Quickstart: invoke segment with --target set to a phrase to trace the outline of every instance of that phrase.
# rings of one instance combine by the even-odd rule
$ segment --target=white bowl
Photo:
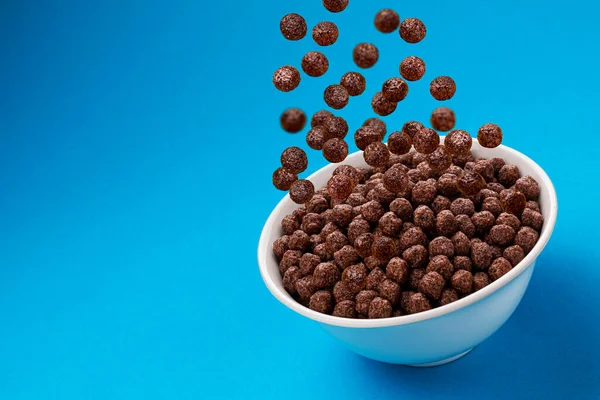
[[[540,185],[539,203],[545,220],[538,242],[530,253],[508,273],[477,292],[450,304],[420,313],[384,319],[349,319],[323,314],[312,310],[295,301],[283,288],[277,260],[272,251],[272,244],[281,234],[280,221],[298,207],[287,195],[278,204],[265,223],[258,246],[258,260],[261,275],[270,292],[282,303],[294,311],[321,324],[325,330],[353,351],[365,357],[384,362],[417,366],[429,366],[440,365],[460,358],[499,329],[512,314],[520,302],[528,285],[534,269],[536,259],[547,243],[555,226],[558,208],[555,190],[547,174],[532,160],[518,151],[502,145],[494,149],[483,148],[474,140],[472,151],[475,156],[504,158],[507,163],[517,165],[523,175],[531,175]],[[309,177],[317,189],[325,185],[337,164],[329,164]],[[366,167],[360,150],[349,156],[343,164]]]

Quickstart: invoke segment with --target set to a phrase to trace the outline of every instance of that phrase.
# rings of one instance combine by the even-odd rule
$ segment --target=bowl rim
[[[267,270],[268,244],[270,234],[277,215],[282,207],[290,201],[287,193],[272,211],[262,229],[258,247],[258,261],[260,273],[265,284],[273,296],[286,306],[301,315],[324,324],[350,328],[372,328],[396,326],[411,324],[439,317],[464,308],[483,299],[497,291],[512,281],[529,267],[539,255],[549,241],[555,226],[558,209],[558,202],[556,192],[551,180],[542,168],[528,156],[505,145],[501,145],[494,150],[500,149],[521,159],[523,163],[528,164],[542,178],[539,184],[548,190],[550,201],[548,215],[544,216],[545,222],[536,245],[523,260],[502,277],[476,292],[449,304],[419,313],[380,319],[356,319],[339,317],[320,313],[302,305],[285,293],[283,287],[272,280]],[[332,164],[328,164],[310,175],[307,179],[312,179],[324,169]],[[358,150],[347,157],[351,157],[363,151]],[[473,146],[481,147],[474,138]]]

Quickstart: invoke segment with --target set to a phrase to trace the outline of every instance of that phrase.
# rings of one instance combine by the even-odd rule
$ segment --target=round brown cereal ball
[[[394,77],[386,80],[382,86],[381,92],[386,100],[393,102],[398,102],[404,100],[408,93],[409,88],[407,82],[400,78]]]
[[[284,37],[289,40],[296,41],[304,38],[307,32],[307,26],[306,22],[304,18],[298,14],[294,13],[291,13],[286,15],[281,19],[280,24],[280,30]]]
[[[486,183],[483,177],[479,174],[475,172],[471,171],[464,171],[462,175],[458,179],[457,185],[459,190],[466,196],[471,196],[477,194],[478,192],[486,187]]]
[[[441,176],[436,183],[436,187],[439,192],[443,195],[448,196],[455,196],[459,194],[458,185],[458,177],[453,174],[446,173]]]
[[[284,235],[273,242],[273,252],[277,259],[281,260],[285,252],[289,249],[288,246],[289,237],[288,235]]]
[[[527,200],[535,200],[539,197],[540,193],[539,185],[535,179],[530,176],[526,176],[518,179],[515,184],[515,188],[526,196]]]
[[[513,186],[520,177],[520,171],[518,167],[514,165],[509,165],[507,164],[502,167],[498,173],[498,178],[499,182],[507,188]]]
[[[462,231],[457,231],[452,237],[451,241],[458,256],[469,256],[471,249],[471,243],[468,236]]]
[[[370,233],[370,226],[368,220],[362,219],[355,219],[349,224],[347,232],[348,234],[348,238],[351,243],[355,243],[356,239],[361,235],[365,233]]]
[[[415,245],[407,249],[402,253],[402,257],[406,260],[411,268],[420,268],[424,266],[427,262],[428,253],[425,247],[421,245]]]
[[[341,139],[345,138],[348,132],[348,125],[346,121],[341,117],[333,116],[325,121],[324,126],[327,130],[327,139],[336,138]]]
[[[298,267],[293,266],[288,268],[283,277],[282,281],[284,288],[289,294],[293,296],[293,295],[297,294],[296,285],[297,281],[303,277]]]
[[[480,145],[487,148],[494,148],[500,145],[502,141],[502,132],[501,128],[497,125],[491,123],[487,123],[479,128],[477,138]]]
[[[466,270],[457,270],[453,275],[451,279],[451,285],[459,294],[466,295],[471,293],[473,289],[473,277],[472,273]]]
[[[436,230],[439,235],[446,236],[452,236],[458,229],[458,225],[455,218],[454,214],[449,210],[442,210],[436,217]]]
[[[380,135],[382,139],[382,141],[384,137],[387,132],[387,128],[385,122],[382,120],[378,118],[373,117],[368,119],[363,123],[363,127],[369,127],[375,129]]]
[[[494,225],[495,219],[494,215],[487,211],[475,212],[471,217],[471,220],[477,231],[481,233],[484,233],[491,229]]]
[[[308,248],[309,242],[309,237],[307,233],[301,230],[296,230],[293,234],[289,236],[288,247],[292,250],[297,250],[304,251]]]
[[[404,250],[415,245],[423,245],[423,246],[427,245],[427,237],[421,228],[417,227],[413,227],[408,229],[401,235],[400,240],[400,245]]]
[[[332,315],[335,316],[345,318],[357,318],[356,306],[355,302],[351,300],[344,300],[337,303],[334,308]]]
[[[294,182],[290,188],[289,194],[292,201],[298,204],[303,204],[307,202],[311,199],[314,194],[314,185],[310,181],[302,179]]]
[[[482,211],[488,211],[492,213],[495,217],[499,216],[502,212],[502,209],[501,204],[499,199],[494,197],[487,197],[483,202],[481,208]]]
[[[318,45],[323,46],[328,46],[334,44],[337,40],[339,35],[339,31],[337,27],[333,22],[327,21],[323,21],[316,24],[312,31],[312,35],[313,39]]]
[[[519,245],[523,249],[526,254],[530,252],[533,248],[537,242],[539,238],[539,234],[535,230],[528,226],[524,226],[518,231],[516,235],[514,240],[514,244]]]
[[[338,226],[346,228],[351,222],[354,216],[353,207],[347,204],[340,204],[334,206],[332,215],[332,219],[334,223]]]
[[[515,232],[518,231],[521,226],[521,222],[520,222],[519,218],[512,214],[506,213],[501,213],[498,217],[496,221],[496,224],[503,224],[512,227]]]
[[[425,128],[423,124],[419,122],[415,121],[408,121],[403,125],[402,132],[406,133],[411,139],[413,141],[415,140],[415,136],[423,129]],[[417,165],[421,162],[425,161],[424,155],[420,155],[423,158],[417,162],[415,158],[419,156],[416,152],[413,156],[413,166]]]
[[[493,257],[490,247],[487,243],[481,242],[477,242],[471,244],[471,255],[472,261],[474,266],[481,270],[485,270],[491,265]]]
[[[460,270],[472,271],[472,262],[470,257],[466,256],[455,256],[453,262],[454,260],[454,267],[455,271]]]
[[[412,141],[410,136],[406,132],[402,131],[398,131],[391,133],[388,139],[388,147],[391,153],[399,155],[405,154],[409,152],[412,146]]]
[[[454,81],[451,77],[445,76],[441,76],[436,78],[431,82],[430,87],[430,92],[433,97],[437,100],[441,101],[445,101],[451,99],[454,95],[456,91],[456,85]]]
[[[280,160],[283,167],[289,172],[294,174],[298,174],[306,170],[308,166],[308,161],[306,153],[301,149],[297,147],[289,147],[283,151]]]
[[[501,246],[506,246],[511,243],[514,239],[516,234],[514,229],[507,225],[495,225],[490,229],[489,236],[489,243]]]
[[[289,108],[282,113],[280,118],[280,122],[283,129],[287,132],[292,133],[296,133],[302,130],[306,123],[306,116],[303,111],[297,108]]]
[[[417,43],[421,41],[425,38],[426,34],[426,27],[424,23],[420,20],[416,18],[406,18],[400,25],[399,33],[402,39],[407,42],[412,44]]]
[[[468,215],[458,215],[455,217],[457,222],[459,231],[464,233],[467,237],[471,238],[475,235],[476,231],[475,225],[473,223],[471,219]]]
[[[424,205],[419,205],[414,211],[413,220],[415,225],[420,228],[424,231],[432,231],[435,227],[435,215],[433,211],[429,207]]]
[[[377,114],[381,116],[386,116],[392,113],[396,110],[397,105],[398,104],[387,100],[381,92],[378,92],[373,96],[371,104],[373,111]]]
[[[336,175],[333,175],[328,182],[327,187],[328,192],[333,200],[342,200],[346,198],[351,194],[354,187],[354,182],[352,178],[346,175],[340,174]]]
[[[332,311],[333,305],[333,297],[330,291],[324,290],[319,290],[310,297],[309,308],[318,312],[328,314]]]
[[[307,132],[306,141],[309,147],[315,150],[322,150],[324,144],[327,138],[328,131],[322,126],[316,126]]]
[[[395,307],[400,304],[401,289],[399,285],[391,279],[386,279],[378,285],[379,296],[389,301],[391,305]]]
[[[380,218],[384,215],[385,211],[384,207],[378,202],[374,200],[371,200],[363,205],[361,208],[361,212],[364,219],[369,222],[372,223],[378,222]]]
[[[282,219],[281,224],[282,230],[285,235],[290,235],[300,227],[300,224],[297,218],[292,215],[288,215]]]
[[[330,162],[334,163],[338,163],[344,161],[348,154],[348,145],[343,139],[334,138],[326,141],[323,146],[322,152],[325,159]]]
[[[417,205],[424,204],[431,204],[435,198],[437,194],[437,190],[435,185],[430,183],[426,181],[420,181],[415,184],[412,190],[411,197],[413,204]]]
[[[506,248],[503,253],[503,257],[509,261],[513,267],[517,265],[518,263],[522,261],[525,256],[525,253],[521,247],[517,245],[513,245]]]
[[[320,233],[323,228],[324,224],[323,218],[320,214],[314,213],[308,213],[302,218],[301,229],[310,234],[315,234]]]
[[[288,92],[294,90],[299,84],[301,79],[300,74],[296,68],[292,66],[282,66],[275,72],[272,79],[274,84],[277,89],[284,92]]]
[[[431,205],[431,209],[437,214],[444,210],[448,210],[450,209],[451,201],[446,197],[438,195],[434,200]]]
[[[429,310],[432,308],[431,304],[424,294],[420,293],[413,293],[410,298],[408,307],[411,314],[422,312]]]
[[[364,315],[368,315],[369,307],[371,303],[378,295],[377,291],[373,290],[363,290],[356,295],[356,310],[359,314]]]
[[[397,12],[393,10],[389,9],[383,9],[376,14],[374,22],[376,29],[383,33],[390,33],[398,29],[400,22],[400,18]]]
[[[444,146],[440,145],[431,153],[427,155],[427,161],[429,165],[434,172],[440,173],[446,170],[452,163],[452,158],[450,154]]]
[[[453,289],[444,289],[442,292],[439,302],[439,305],[442,306],[449,304],[458,300],[459,298],[458,293]]]
[[[540,213],[541,211],[539,204],[537,201],[527,201],[526,206],[526,208],[528,208]]]
[[[394,257],[388,262],[386,269],[386,276],[399,284],[403,284],[407,282],[409,275],[409,267],[406,261],[399,257]]]
[[[412,290],[418,290],[418,285],[423,276],[426,274],[425,270],[421,268],[416,268],[418,269],[412,269],[409,275],[409,281],[408,279],[409,288]]]
[[[446,280],[450,279],[454,271],[454,266],[446,256],[442,255],[438,255],[431,258],[427,266],[426,272],[430,272],[434,271],[440,274]]]
[[[402,226],[402,220],[396,216],[396,214],[390,211],[384,214],[380,219],[378,223],[378,227],[384,235],[388,236],[393,237],[399,232]]]
[[[439,135],[435,130],[428,128],[422,128],[414,135],[413,140],[413,144],[416,151],[423,154],[429,154],[433,152],[438,148],[440,141]]]
[[[314,254],[310,253],[304,253],[301,258],[299,264],[300,271],[303,276],[312,275],[315,269],[321,262],[320,257]]]
[[[319,52],[313,51],[307,53],[303,58],[301,63],[303,71],[308,75],[312,77],[318,77],[323,75],[328,71],[329,63],[327,57],[323,54]]]
[[[383,184],[386,189],[394,193],[404,193],[408,190],[410,181],[408,175],[399,167],[393,166],[387,170],[384,174],[383,180]]]
[[[403,78],[409,81],[416,81],[420,79],[424,76],[426,69],[425,63],[421,58],[414,56],[407,56],[400,64],[399,71]]]
[[[338,229],[333,223],[332,226],[332,231],[326,231],[325,226],[321,234],[324,236],[326,235],[325,243],[329,252],[332,254],[339,250],[344,246],[349,244],[349,239],[341,232]]]
[[[386,145],[380,142],[373,142],[366,147],[363,154],[364,159],[367,164],[373,167],[381,167],[385,166],[389,159],[390,153]]]
[[[371,250],[374,238],[373,234],[369,233],[363,233],[356,238],[353,243],[356,250],[361,257],[365,259],[371,255]]]
[[[456,120],[455,113],[450,109],[446,107],[439,107],[432,112],[430,120],[432,127],[437,130],[444,132],[449,131],[455,126]]]
[[[487,184],[487,188],[496,192],[497,193],[501,193],[502,190],[505,190],[505,188],[502,184],[495,182],[488,182]]]
[[[342,274],[342,282],[348,289],[354,293],[358,293],[366,287],[367,279],[369,272],[362,262],[361,264],[352,265],[345,268]]]
[[[446,256],[448,258],[453,258],[455,251],[454,245],[452,241],[446,237],[441,236],[432,240],[429,244],[429,253],[430,257],[434,257],[440,255]]]
[[[474,164],[472,169],[473,171],[478,173],[483,176],[486,181],[491,181],[494,177],[495,172],[492,163],[488,160],[479,160]]]
[[[426,296],[435,300],[439,299],[443,290],[445,285],[445,281],[443,277],[438,272],[432,271],[425,274],[420,281],[418,287],[418,291],[426,295]]]
[[[316,245],[313,250],[314,254],[320,257],[321,261],[328,261],[332,259],[332,255],[327,248],[327,247],[326,243],[321,243],[317,245]]]
[[[506,258],[501,257],[494,260],[492,264],[488,269],[488,273],[491,279],[494,281],[498,279],[507,273],[512,269],[512,265]]]
[[[272,178],[272,182],[275,187],[279,190],[285,191],[289,190],[294,182],[298,179],[297,175],[290,172],[281,167],[274,171]]]
[[[339,270],[336,265],[331,262],[326,262],[318,265],[315,269],[313,275],[313,284],[317,289],[321,289],[331,287],[340,279],[340,274]]]
[[[397,249],[394,240],[386,236],[375,236],[373,242],[371,252],[373,256],[381,260],[390,260],[395,254]]]
[[[320,110],[314,114],[311,120],[311,127],[322,126],[324,126],[326,121],[330,118],[335,116],[329,111],[327,110]]]
[[[345,87],[335,84],[327,87],[324,92],[324,99],[327,105],[332,108],[337,109],[342,109],[348,104],[349,96],[348,92]]]
[[[308,301],[312,295],[317,290],[314,286],[313,281],[313,277],[309,275],[301,278],[296,281],[295,285],[296,291],[302,300]]]
[[[413,208],[411,204],[407,199],[401,198],[397,198],[391,202],[389,207],[391,211],[395,213],[398,217],[404,220],[410,219],[413,213]]]
[[[337,167],[336,168],[332,175],[338,175],[340,174],[349,176],[354,181],[354,185],[357,185],[360,180],[361,176],[358,170],[354,167],[350,165],[341,165]]]
[[[372,67],[378,61],[379,53],[377,47],[372,44],[368,43],[361,43],[356,45],[353,51],[353,58],[358,67],[366,69]]]
[[[322,0],[323,6],[329,11],[335,13],[341,12],[342,11],[348,6],[349,0]]]
[[[513,214],[518,216],[522,214],[525,208],[526,202],[526,198],[524,194],[515,190],[509,190],[501,199],[501,203],[503,211],[509,213]]]
[[[392,312],[393,310],[392,306],[389,301],[380,297],[375,297],[371,302],[369,306],[368,313],[368,319],[388,318],[392,316]]]
[[[523,226],[528,226],[536,230],[536,231],[540,231],[542,227],[544,222],[544,218],[542,214],[529,208],[525,208],[521,217]]]
[[[364,151],[369,144],[376,142],[381,142],[383,137],[376,129],[367,126],[363,126],[356,131],[354,137],[356,145],[359,149]]]
[[[356,292],[351,291],[346,284],[345,285],[342,281],[338,281],[334,286],[333,291],[333,295],[336,303],[349,300],[354,300],[355,298]]]
[[[376,258],[377,257],[369,257],[369,259],[374,260],[373,265],[375,265],[369,274],[367,278],[367,282],[366,289],[369,290],[377,290],[381,282],[383,282],[386,278],[385,274],[380,267],[385,266],[386,262]]]
[[[366,80],[363,75],[357,72],[348,72],[342,76],[340,83],[343,87],[345,87],[348,92],[349,96],[357,96],[361,94],[365,91],[366,87]]]
[[[386,189],[384,185],[380,183],[373,189],[367,194],[367,200],[375,200],[385,206],[389,205],[390,202],[395,199],[395,194]]]
[[[491,283],[491,281],[487,273],[483,272],[478,272],[474,274],[473,279],[473,287],[474,291],[477,291],[483,288]]]
[[[474,202],[469,199],[465,198],[456,198],[452,203],[450,209],[454,215],[459,215],[464,214],[470,216],[474,215],[475,210]]]

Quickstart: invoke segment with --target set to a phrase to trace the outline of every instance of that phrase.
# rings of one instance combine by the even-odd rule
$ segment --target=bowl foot
[[[429,363],[419,364],[408,364],[408,366],[415,367],[431,367],[440,366],[449,363],[458,359],[468,354],[474,348],[472,348],[468,350],[455,356],[451,357],[441,360]]]

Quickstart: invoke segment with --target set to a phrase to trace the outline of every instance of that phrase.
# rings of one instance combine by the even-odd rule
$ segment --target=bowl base
[[[407,366],[416,367],[431,367],[440,366],[454,361],[468,354],[474,348],[472,348],[468,350],[455,356],[451,357],[441,360],[429,363],[419,364],[407,364]]]

